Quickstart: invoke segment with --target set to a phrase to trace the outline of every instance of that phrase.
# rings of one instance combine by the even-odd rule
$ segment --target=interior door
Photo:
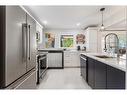
[[[28,47],[27,52],[28,50],[27,55],[28,56],[27,59],[28,59],[27,64],[27,71],[28,71],[35,67],[36,65],[36,23],[33,18],[29,15],[27,13],[27,25],[28,39]]]
[[[23,57],[22,59],[23,54],[22,51],[23,53],[22,46],[23,48],[22,41],[23,41],[22,38],[22,23],[25,23],[26,21],[26,13],[18,6],[7,6],[6,9],[6,66],[5,64],[6,68],[5,74],[6,76],[6,86],[13,82],[14,81],[25,73],[26,73],[26,65],[23,61]]]

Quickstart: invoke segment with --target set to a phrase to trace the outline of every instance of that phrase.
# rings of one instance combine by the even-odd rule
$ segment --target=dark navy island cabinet
[[[110,66],[107,66],[107,88],[110,89],[125,89],[125,72],[118,69],[114,68]]]
[[[100,89],[106,89],[106,64],[102,63],[98,61],[94,61],[95,63],[95,68],[94,73],[95,71],[94,80],[95,81],[94,84],[95,82],[95,87],[93,88]]]
[[[93,59],[89,58],[88,59],[88,85],[90,85],[90,87],[95,88],[94,85],[94,68],[95,64]]]
[[[87,75],[86,73],[87,77],[86,75],[87,79],[86,77],[89,86],[93,89],[125,89],[125,72],[121,70],[115,68],[106,64],[91,58],[87,57],[87,65],[88,65],[86,69],[87,73],[86,71]],[[84,72],[83,68],[82,68],[81,72],[82,76],[84,73],[82,72]],[[81,62],[83,62],[82,60]]]

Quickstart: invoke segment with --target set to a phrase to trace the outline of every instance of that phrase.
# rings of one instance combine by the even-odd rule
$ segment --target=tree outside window
[[[61,35],[61,47],[73,47],[74,42],[73,39],[73,35]]]

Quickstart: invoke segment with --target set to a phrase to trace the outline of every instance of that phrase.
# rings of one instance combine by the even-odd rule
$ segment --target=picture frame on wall
[[[45,33],[45,47],[48,48],[54,48],[55,46],[55,35],[51,33]]]
[[[84,44],[85,42],[85,35],[83,34],[77,34],[76,39],[76,43],[79,44]]]

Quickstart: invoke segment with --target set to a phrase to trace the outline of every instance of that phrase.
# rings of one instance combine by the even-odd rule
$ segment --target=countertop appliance
[[[0,89],[7,88],[18,81],[17,83],[19,83],[16,88],[28,88],[28,89],[32,88],[36,88],[36,79],[35,75],[36,69],[35,70],[36,64],[36,23],[34,19],[28,14],[19,6],[0,6],[0,45],[1,43],[0,50],[1,54],[0,55]],[[21,82],[19,81],[22,80],[25,75],[25,79]],[[15,87],[11,87],[9,88],[13,88]],[[33,71],[30,73],[28,72]],[[27,74],[27,78],[26,76]]]
[[[37,59],[37,65],[38,63],[37,68],[38,68],[37,73],[37,84],[40,84],[41,79],[43,78],[46,73],[47,67],[48,67],[47,64],[47,53],[43,53],[45,54],[42,53],[40,54],[38,54]]]
[[[77,50],[81,50],[81,47],[79,46],[77,46]]]
[[[81,54],[80,57],[80,63],[81,67],[80,65],[81,71],[81,75],[86,81],[87,82],[88,81],[87,76],[88,73],[87,68],[87,57],[85,57],[85,56]]]

